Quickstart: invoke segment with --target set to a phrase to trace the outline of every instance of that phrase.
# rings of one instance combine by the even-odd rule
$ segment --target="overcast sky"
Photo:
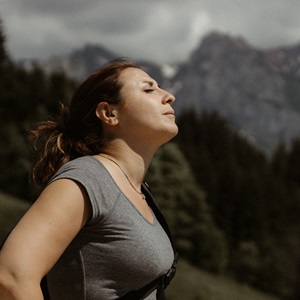
[[[232,35],[242,37],[250,44],[258,48],[269,48],[284,45],[292,45],[300,43],[300,0],[150,0],[146,1],[142,0],[1,0],[0,7],[0,15],[7,38],[7,48],[11,56],[16,59],[23,58],[44,58],[49,56],[68,53],[74,49],[80,48],[87,43],[100,44],[119,55],[137,59],[145,59],[160,62],[175,62],[184,61],[199,44],[202,38],[210,32],[215,30]]]

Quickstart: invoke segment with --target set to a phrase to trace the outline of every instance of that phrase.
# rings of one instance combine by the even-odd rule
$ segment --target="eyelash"
[[[150,93],[154,91],[154,89],[148,89],[144,90],[146,93]]]

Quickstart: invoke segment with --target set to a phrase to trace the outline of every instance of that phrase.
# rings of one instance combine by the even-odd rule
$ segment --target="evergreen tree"
[[[272,175],[276,177],[277,178],[283,179],[285,178],[288,165],[288,153],[286,147],[284,143],[280,142],[276,148],[273,155],[272,156],[270,164]]]
[[[1,19],[0,20],[0,75],[2,69],[8,62],[8,58],[7,51],[5,45],[6,47],[6,40],[3,25]]]
[[[292,145],[291,150],[288,156],[287,168],[286,177],[290,187],[292,188],[295,187],[300,187],[300,139],[294,139]]]
[[[180,131],[176,140],[188,160],[198,182],[205,190],[211,209],[212,215],[218,226],[224,231],[230,251],[229,262],[229,271],[242,281],[278,295],[284,299],[298,299],[299,290],[296,286],[300,276],[300,250],[300,224],[299,220],[300,206],[300,158],[300,142],[295,140],[289,153],[283,144],[279,145],[270,161],[265,157],[267,156],[244,138],[233,132],[228,126],[226,121],[216,113],[205,113],[199,116],[192,112],[187,112],[179,118]]]
[[[62,73],[55,73],[48,76],[40,68],[36,67],[29,71],[23,69],[15,65],[11,62],[5,49],[5,38],[0,25],[0,124],[1,128],[0,135],[1,144],[6,146],[0,148],[0,166],[1,170],[0,179],[0,191],[31,201],[35,199],[37,190],[32,187],[29,183],[29,175],[33,152],[33,145],[27,140],[28,132],[39,122],[49,118],[59,110],[59,101],[65,103],[69,100],[71,94],[75,88],[76,83],[68,78]]]
[[[209,207],[206,202],[203,190],[199,187],[194,178],[188,163],[175,143],[168,143],[158,150],[149,170],[147,179],[161,208],[164,212],[172,230],[180,254],[186,257],[196,265],[211,271],[223,271],[227,262],[227,247],[223,235],[214,225]]]

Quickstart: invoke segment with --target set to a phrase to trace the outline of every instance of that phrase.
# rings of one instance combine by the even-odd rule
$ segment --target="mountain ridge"
[[[172,85],[177,86],[176,95],[179,99],[183,99],[199,113],[204,110],[209,111],[216,110],[228,120],[232,127],[245,132],[261,146],[272,151],[280,141],[289,146],[293,138],[300,136],[300,112],[299,108],[300,100],[300,81],[298,76],[300,62],[295,59],[300,57],[300,53],[291,48],[264,51],[255,49],[239,38],[235,39],[226,35],[214,33],[205,38],[191,55],[189,60],[172,79]],[[179,101],[174,106],[180,111],[188,105]],[[287,69],[285,61],[289,62],[289,70],[295,70],[287,74],[281,71]],[[293,60],[289,57],[289,52],[293,52]],[[297,51],[300,47],[296,46]]]
[[[300,44],[289,47],[279,47],[275,49],[260,50],[251,46],[242,38],[237,38],[217,32],[213,32],[206,36],[194,50],[186,61],[171,65],[163,65],[148,61],[136,61],[164,87],[174,93],[177,99],[174,105],[178,115],[184,110],[193,109],[199,114],[204,111],[216,111],[227,119],[233,129],[242,133],[250,140],[267,151],[273,151],[280,141],[289,146],[294,138],[300,137]],[[34,61],[48,73],[57,70],[63,71],[69,76],[77,80],[81,80],[107,61],[121,56],[100,45],[87,44],[83,47],[63,56],[57,56],[41,61]],[[30,61],[22,63],[30,68]]]

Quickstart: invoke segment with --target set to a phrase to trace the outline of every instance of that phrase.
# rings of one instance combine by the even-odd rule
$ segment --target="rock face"
[[[97,45],[88,44],[82,49],[75,50],[69,54],[64,55],[60,56],[54,56],[47,59],[36,62],[48,73],[55,71],[63,71],[70,77],[80,81],[99,67],[109,60],[114,59],[117,55],[112,52],[101,46]],[[25,63],[28,64],[28,62]]]
[[[165,87],[170,89],[176,96],[175,109],[179,115],[183,110],[193,109],[200,113],[204,111],[217,111],[228,120],[232,128],[242,133],[247,138],[268,151],[273,151],[280,140],[289,145],[292,139],[300,136],[300,45],[263,51],[253,48],[240,38],[235,38],[217,33],[212,33],[202,40],[198,48],[192,53],[186,62],[171,66],[163,66],[149,62],[139,62],[150,74]],[[63,70],[71,77],[80,80],[107,61],[119,56],[100,46],[94,45],[89,45],[66,56],[52,58],[38,63],[48,72],[59,69]]]
[[[268,150],[273,150],[280,140],[289,144],[293,137],[300,137],[300,47],[263,51],[256,50],[249,46],[245,41],[218,34],[212,34],[203,40],[200,46],[192,54],[188,62],[182,65],[177,73],[171,80],[171,86],[178,100],[175,105],[178,111],[189,108],[194,109],[198,112],[215,110],[228,119],[232,127],[243,132],[249,138]]]

